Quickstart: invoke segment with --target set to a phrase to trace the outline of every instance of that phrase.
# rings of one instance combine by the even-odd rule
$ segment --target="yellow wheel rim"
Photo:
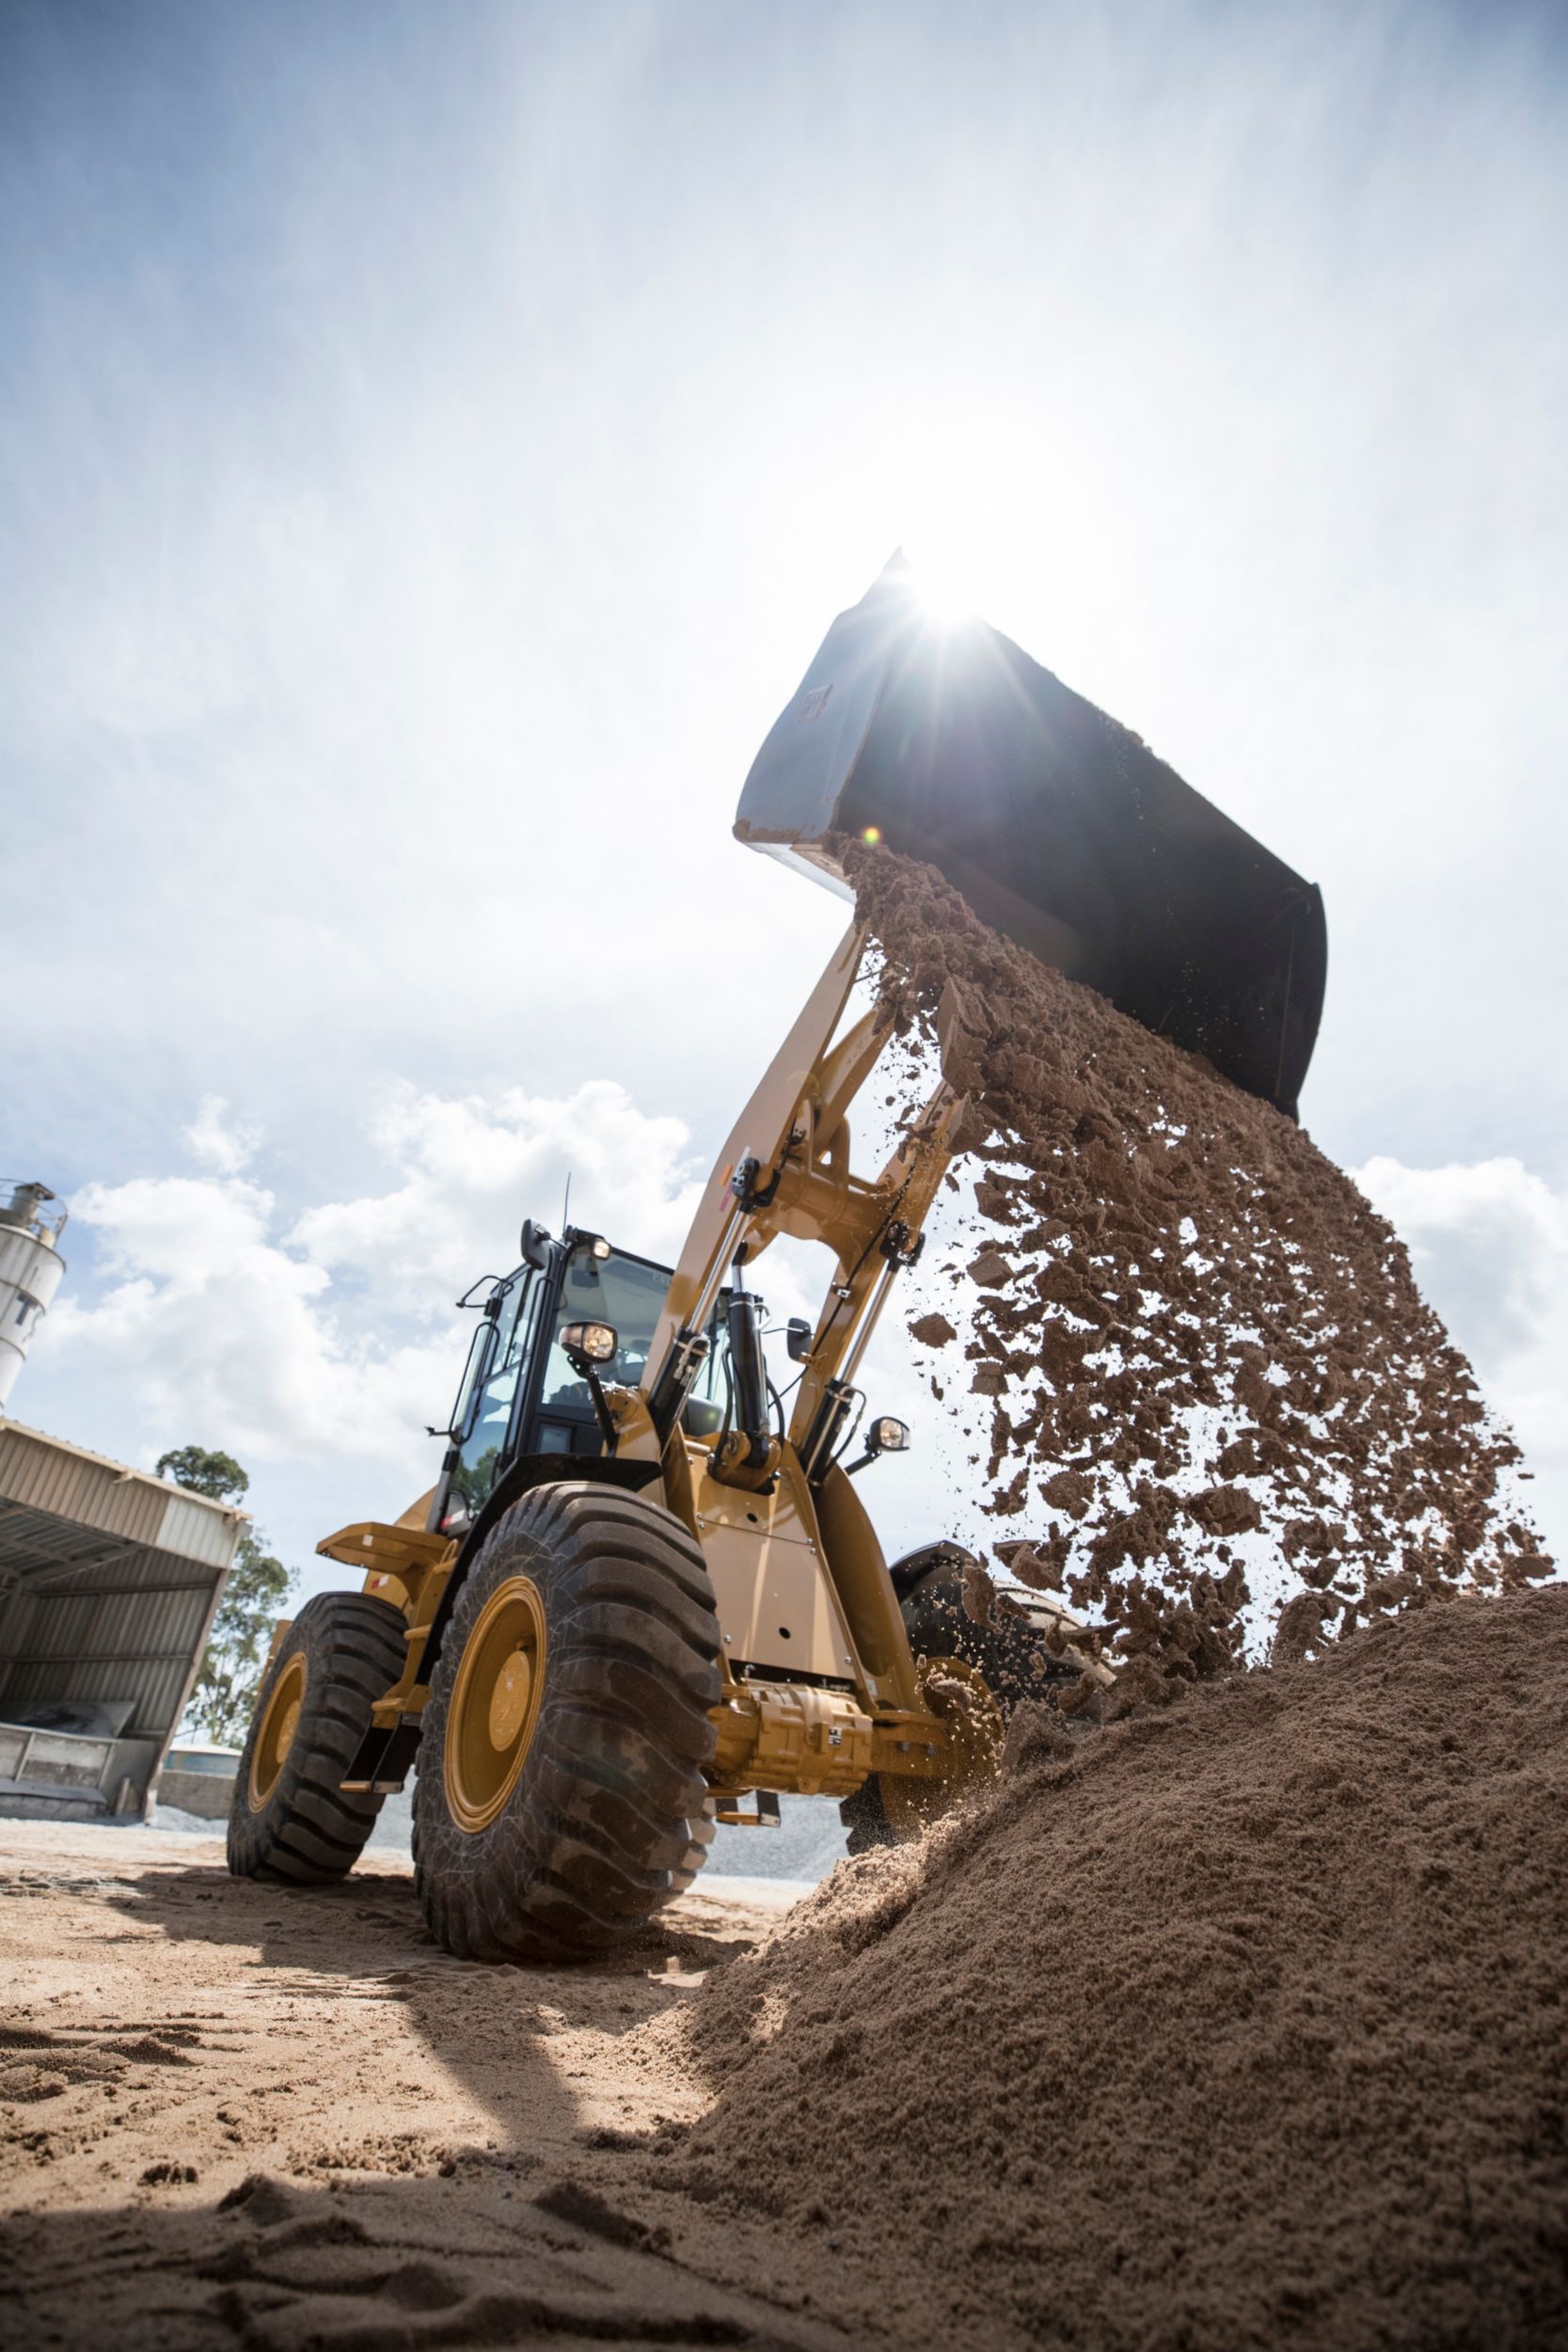
[[[281,1671],[265,1704],[251,1758],[246,1797],[251,1811],[261,1811],[271,1796],[296,1737],[309,1673],[305,1654],[296,1651]]]
[[[518,1575],[503,1581],[486,1602],[466,1644],[458,1668],[446,1727],[443,1759],[445,1795],[451,1818],[463,1831],[474,1835],[489,1827],[502,1812],[515,1788],[532,1742],[544,1690],[547,1637],[543,1599],[531,1580]]]
[[[888,1825],[898,1839],[916,1837],[947,1811],[995,1780],[999,1771],[1006,1726],[1001,1709],[979,1670],[961,1659],[922,1659],[917,1663],[917,1683],[923,1702],[949,1726],[948,1772],[940,1780],[895,1776],[883,1771],[879,1783]]]

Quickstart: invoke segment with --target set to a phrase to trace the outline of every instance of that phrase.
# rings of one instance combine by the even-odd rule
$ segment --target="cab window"
[[[705,1439],[716,1438],[733,1408],[733,1384],[729,1361],[728,1310],[731,1293],[726,1289],[721,1293],[707,1329],[709,1348],[689,1391],[681,1419],[688,1436]]]
[[[671,1281],[670,1270],[614,1251],[596,1257],[592,1244],[584,1243],[574,1249],[568,1261],[540,1391],[538,1452],[599,1452],[600,1437],[588,1383],[573,1369],[559,1343],[559,1331],[568,1324],[594,1320],[610,1325],[618,1334],[618,1355],[600,1371],[604,1385],[634,1387],[643,1382],[654,1333]]]

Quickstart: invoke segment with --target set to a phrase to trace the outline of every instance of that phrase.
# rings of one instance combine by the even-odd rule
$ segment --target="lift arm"
[[[780,1232],[828,1246],[837,1262],[800,1387],[789,1435],[809,1469],[826,1460],[843,1419],[850,1384],[895,1274],[917,1256],[924,1221],[951,1154],[963,1104],[944,1080],[906,1132],[877,1180],[857,1179],[851,1169],[848,1111],[893,1035],[885,1014],[874,1008],[832,1044],[860,971],[868,937],[858,924],[847,933],[733,1130],[706,1185],[669,1289],[649,1357],[648,1405],[662,1436],[673,1424],[703,1359],[713,1308],[727,1276],[742,1287],[745,1268]]]
[[[859,972],[867,936],[858,924],[847,931],[737,1120],[709,1177],[677,1263],[649,1350],[648,1402],[661,1435],[673,1424],[702,1359],[714,1302],[763,1201],[772,1200],[786,1154],[813,1133],[825,1057]]]

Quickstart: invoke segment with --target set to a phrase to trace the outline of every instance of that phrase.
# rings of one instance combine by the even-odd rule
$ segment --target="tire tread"
[[[428,1926],[459,1957],[490,1960],[579,1958],[610,1949],[636,1934],[705,1858],[706,1840],[692,1836],[708,1802],[704,1770],[716,1747],[710,1711],[721,1696],[719,1625],[708,1572],[698,1543],[673,1516],[646,1499],[573,1481],[531,1491],[496,1522],[472,1564],[432,1677],[424,1772],[416,1786],[416,1878]],[[534,1743],[505,1810],[483,1832],[460,1831],[445,1800],[444,1734],[464,1643],[491,1590],[515,1573],[531,1574],[545,1597],[547,1634],[545,1694]]]
[[[346,1876],[370,1836],[382,1804],[380,1796],[341,1790],[341,1777],[372,1724],[373,1705],[401,1676],[406,1657],[404,1614],[391,1604],[363,1593],[335,1592],[316,1596],[305,1604],[280,1646],[261,1692],[239,1765],[228,1832],[228,1866],[234,1875],[309,1886],[329,1883]],[[246,1800],[251,1760],[267,1698],[289,1660],[303,1649],[307,1659],[307,1685],[298,1731],[268,1802],[253,1814]]]

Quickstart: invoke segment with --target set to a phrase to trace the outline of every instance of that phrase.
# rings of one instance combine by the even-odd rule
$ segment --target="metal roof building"
[[[87,1818],[144,1815],[168,1744],[182,1711],[246,1514],[12,1422],[0,1420],[0,1812]]]

